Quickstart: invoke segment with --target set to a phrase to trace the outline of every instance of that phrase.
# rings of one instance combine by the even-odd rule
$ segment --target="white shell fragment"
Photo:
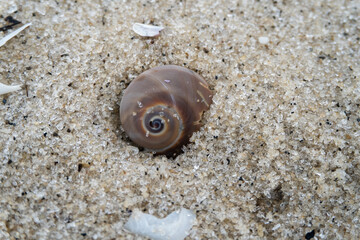
[[[184,208],[173,212],[166,217],[162,219],[160,219],[152,215],[143,213],[139,210],[135,210],[132,214],[130,218],[124,227],[128,230],[136,234],[146,237],[148,237],[153,240],[183,240],[189,233],[189,231],[194,223],[196,217],[191,211]]]
[[[1,39],[0,40],[0,47],[2,46],[9,40],[18,34],[26,28],[32,24],[30,23],[28,23],[18,28],[10,33],[6,35]]]
[[[0,83],[0,95],[3,94],[5,94],[11,92],[16,91],[21,89],[21,85],[10,86]]]
[[[141,36],[146,37],[155,37],[159,35],[160,33],[164,28],[164,27],[149,25],[137,23],[133,24],[133,31]]]

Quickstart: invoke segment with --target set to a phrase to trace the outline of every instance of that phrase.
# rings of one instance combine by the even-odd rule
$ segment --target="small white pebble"
[[[159,26],[148,25],[144,24],[136,23],[133,26],[133,31],[141,36],[146,37],[155,37],[159,35],[160,33],[164,28]]]
[[[163,80],[167,83],[170,83],[172,81],[168,80]]]
[[[269,42],[269,38],[267,37],[259,37],[259,39],[258,39],[261,44],[268,44]]]

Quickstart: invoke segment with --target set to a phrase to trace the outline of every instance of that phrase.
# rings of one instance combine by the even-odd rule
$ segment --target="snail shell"
[[[120,104],[120,118],[123,128],[130,138],[134,143],[158,154],[173,154],[180,150],[182,146],[188,142],[193,133],[198,130],[201,126],[200,122],[203,112],[207,110],[212,102],[212,94],[205,80],[200,76],[194,72],[183,67],[172,65],[168,65],[153,68],[142,73],[134,80],[130,84],[125,91]]]

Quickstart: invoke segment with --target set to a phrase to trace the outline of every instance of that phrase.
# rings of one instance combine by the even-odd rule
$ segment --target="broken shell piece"
[[[21,89],[21,85],[10,86],[0,83],[0,95],[3,94],[5,94],[11,92],[16,91]]]
[[[164,27],[149,25],[137,23],[136,22],[133,26],[133,31],[140,35],[140,36],[147,37],[154,37],[159,35],[160,33],[164,28]]]
[[[135,210],[132,214],[130,218],[124,227],[128,230],[136,234],[151,238],[153,240],[183,240],[189,233],[189,231],[194,223],[196,217],[191,211],[184,208],[180,208],[182,209],[173,212],[166,217],[162,219],[160,219],[152,215],[143,213],[139,210]]]
[[[28,23],[18,28],[5,36],[1,39],[0,40],[0,47],[2,46],[9,40],[18,34],[26,28],[32,24],[30,23]]]

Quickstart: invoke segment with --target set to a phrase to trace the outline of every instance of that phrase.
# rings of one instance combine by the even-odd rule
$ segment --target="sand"
[[[183,206],[196,214],[196,222],[187,239],[360,239],[360,189],[360,66],[359,1],[204,1],[152,1],[52,1],[0,0],[0,27],[7,25],[4,18],[10,15],[15,19],[32,25],[0,48],[0,82],[9,85],[23,84],[23,90],[0,96],[0,239],[141,239],[122,228],[135,208],[162,218]],[[204,126],[194,135],[182,154],[173,159],[141,151],[129,141],[119,122],[119,106],[124,89],[144,70],[166,64],[185,66],[201,75],[214,90],[213,105],[204,115]],[[132,25],[136,22],[166,27],[158,38],[143,38],[132,31]]]

